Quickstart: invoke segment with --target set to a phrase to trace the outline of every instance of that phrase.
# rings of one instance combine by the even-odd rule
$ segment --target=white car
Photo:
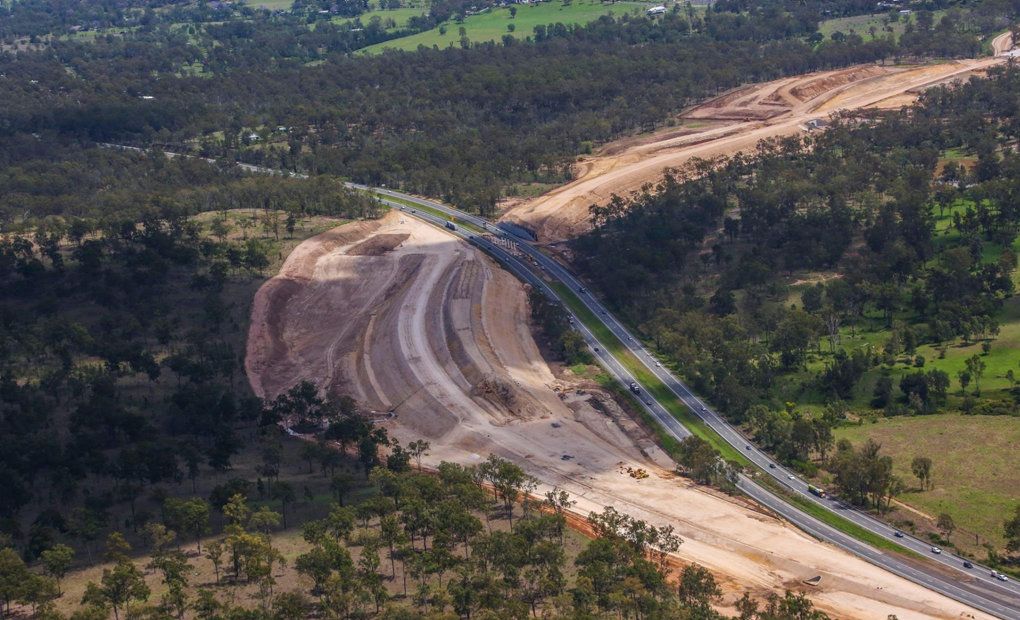
[[[997,577],[998,580],[1003,582],[1007,582],[1008,580],[1007,576],[1003,573],[999,573]]]
[[[938,547],[936,546],[932,546],[930,551],[934,554],[941,554],[942,550]]]

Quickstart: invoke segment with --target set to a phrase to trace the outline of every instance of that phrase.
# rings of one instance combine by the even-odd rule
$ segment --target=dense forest
[[[1020,393],[1013,387],[1016,370],[1000,364],[994,377],[1004,388],[981,391],[993,377],[987,360],[1001,331],[1015,326],[1003,324],[1004,302],[1014,294],[1019,213],[1016,207],[1020,160],[1016,150],[1020,113],[1016,95],[1020,70],[1010,65],[956,88],[939,87],[925,93],[918,106],[896,112],[871,112],[837,118],[825,132],[760,144],[756,152],[721,162],[696,162],[669,175],[657,188],[592,209],[596,230],[574,242],[578,263],[594,284],[669,358],[696,389],[708,395],[732,422],[744,425],[757,442],[810,474],[816,456],[832,470],[837,484],[853,502],[882,507],[898,485],[888,463],[873,444],[857,452],[842,443],[834,452],[832,428],[867,415],[923,415],[951,409],[973,414],[1019,415]],[[978,344],[981,351],[963,356],[954,350]]]
[[[0,454],[0,529],[20,539],[26,535],[17,516],[30,503],[36,512],[60,503],[76,504],[82,493],[99,508],[112,503],[129,487],[138,493],[142,485],[181,479],[185,466],[194,477],[202,466],[225,469],[240,445],[233,429],[256,423],[263,405],[252,398],[238,363],[243,353],[243,317],[251,300],[235,292],[277,260],[278,243],[293,233],[297,222],[316,214],[344,218],[375,217],[377,203],[346,191],[338,182],[324,178],[309,180],[225,176],[207,163],[115,153],[100,161],[140,174],[118,191],[89,196],[96,189],[66,170],[74,199],[93,198],[91,204],[108,211],[103,219],[75,216],[73,205],[57,210],[67,215],[39,220],[32,231],[0,239],[0,433],[5,447]],[[49,210],[58,207],[65,187],[60,183],[43,200]],[[103,183],[103,170],[96,167],[76,171],[88,180]],[[215,210],[215,216],[202,224],[190,216],[198,210]]]

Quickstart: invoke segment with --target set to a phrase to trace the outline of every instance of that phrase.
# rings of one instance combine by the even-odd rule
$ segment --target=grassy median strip
[[[561,282],[555,282],[550,285],[585,325],[656,400],[660,403],[693,434],[710,443],[727,460],[743,466],[751,465],[750,461],[742,454],[726,442],[702,420],[698,417],[622,343],[574,293],[571,289]]]
[[[457,217],[414,201],[375,192],[371,192],[374,196],[393,202],[401,204],[409,208],[415,209],[452,222],[476,234],[484,234],[484,231],[470,223]]]
[[[678,399],[675,394],[652,373],[581,301],[567,285],[557,282],[551,285],[585,325],[639,382],[675,417],[694,434],[707,441],[720,452],[725,459],[747,466],[753,466],[746,457],[725,441]],[[857,540],[881,550],[897,553],[916,559],[924,559],[921,555],[884,538],[801,496],[789,492],[768,476],[757,476],[755,480],[792,505],[821,522]],[[657,432],[661,445],[668,449],[676,447],[676,441],[665,432]],[[639,411],[658,427],[656,423],[639,407]]]
[[[802,496],[791,492],[769,476],[759,476],[755,478],[756,483],[768,489],[782,499],[810,516],[859,541],[881,550],[900,554],[915,559],[925,559],[922,555],[895,543],[856,524]]]

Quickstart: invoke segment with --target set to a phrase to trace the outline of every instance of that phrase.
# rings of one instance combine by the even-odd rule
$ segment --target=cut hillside
[[[476,465],[492,453],[517,463],[540,481],[539,493],[555,488],[567,491],[577,502],[574,511],[581,516],[610,507],[657,525],[673,525],[685,540],[677,556],[705,565],[725,581],[731,604],[739,591],[807,590],[800,581],[822,574],[822,585],[807,592],[817,606],[842,618],[872,618],[894,613],[901,618],[983,616],[979,613],[876,568],[840,550],[818,542],[742,500],[716,494],[675,476],[671,461],[633,425],[619,423],[590,401],[603,396],[577,393],[578,385],[556,377],[542,357],[529,329],[527,300],[523,286],[471,247],[446,232],[392,212],[371,229],[349,225],[305,242],[255,300],[246,367],[255,391],[270,397],[302,378],[314,381],[324,390],[352,394],[364,407],[392,414],[380,416],[391,435],[405,442],[425,437],[431,444],[427,465],[445,461]],[[351,255],[350,249],[380,235],[408,235],[399,246],[379,256]],[[627,470],[645,469],[649,477],[637,479]]]

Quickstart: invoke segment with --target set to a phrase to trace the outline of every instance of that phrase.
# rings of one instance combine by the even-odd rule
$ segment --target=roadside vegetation
[[[755,155],[722,162],[699,162],[673,174],[654,190],[592,209],[596,231],[574,242],[580,267],[698,391],[709,395],[723,413],[786,463],[835,487],[849,502],[887,512],[894,497],[913,502],[905,473],[917,455],[952,469],[948,446],[911,441],[941,431],[942,412],[974,416],[1019,416],[1014,384],[1020,361],[1014,341],[1017,328],[1014,305],[1018,220],[1009,198],[1016,168],[1014,110],[998,102],[1008,101],[1019,75],[1011,66],[956,89],[936,89],[923,95],[921,105],[903,112],[873,113],[839,119],[824,133],[761,145]],[[918,506],[943,506],[929,523],[922,515],[897,513],[895,518],[935,533],[942,512],[973,529],[979,543],[965,548],[984,553],[984,543],[992,543],[992,556],[1004,551],[1003,518],[1020,499],[1014,485],[976,482],[984,474],[972,469],[974,485],[950,475],[942,482],[953,501],[937,502],[926,487]],[[930,430],[883,446],[880,432],[868,433],[871,419],[905,417]],[[990,449],[978,420],[959,441]],[[1010,450],[1007,445],[987,458],[1003,462]]]

